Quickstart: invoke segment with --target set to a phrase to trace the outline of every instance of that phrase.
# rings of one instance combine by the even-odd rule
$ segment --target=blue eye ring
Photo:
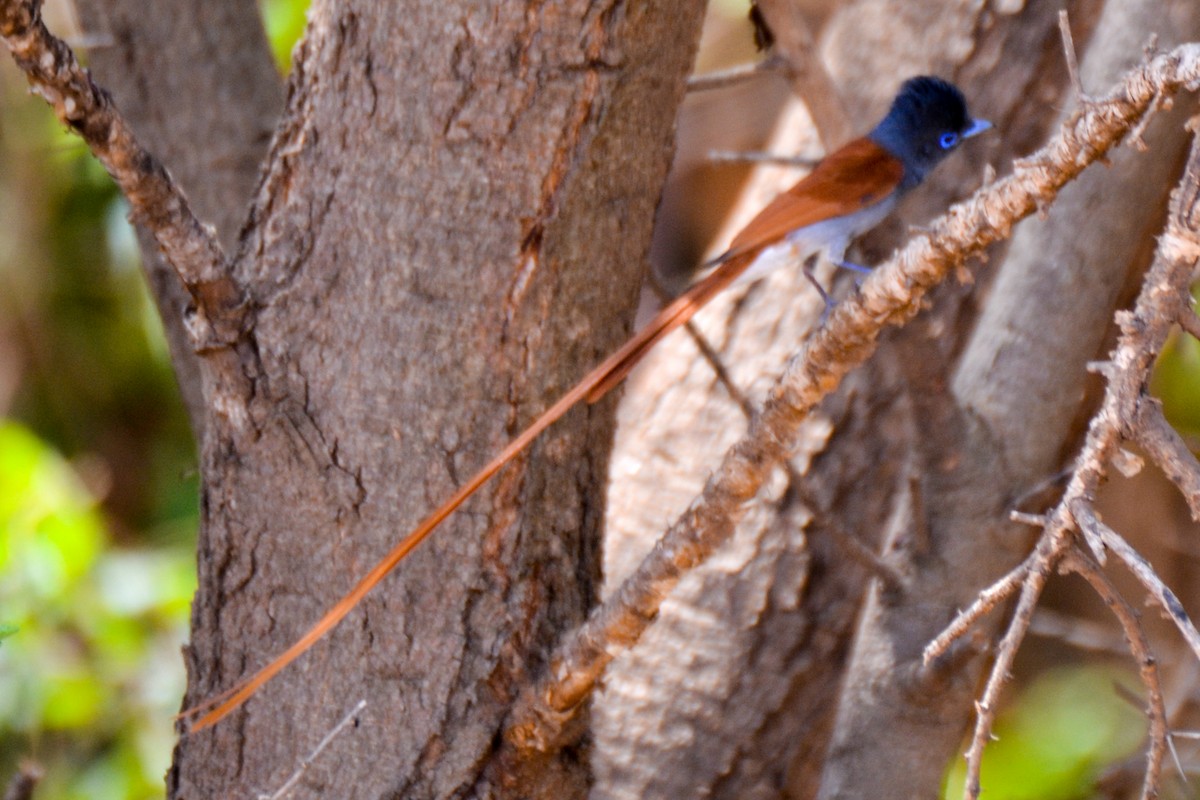
[[[941,135],[938,141],[941,148],[945,150],[948,150],[956,145],[959,139],[959,135],[954,132],[946,132]]]

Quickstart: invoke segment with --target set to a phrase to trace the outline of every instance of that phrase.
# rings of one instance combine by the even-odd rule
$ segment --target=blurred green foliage
[[[1171,423],[1182,433],[1193,438],[1200,436],[1200,341],[1177,330],[1167,344],[1157,363],[1152,383],[1152,392],[1163,401],[1164,412]],[[1200,299],[1200,293],[1194,288],[1193,295]]]
[[[1107,765],[1131,755],[1145,742],[1147,727],[1145,716],[1120,696],[1116,687],[1124,686],[1130,696],[1141,696],[1144,691],[1129,672],[1103,666],[1076,666],[1050,670],[1037,677],[998,718],[994,730],[996,740],[987,744],[980,779],[988,800],[1081,800],[1093,796],[1095,780]],[[962,799],[966,765],[961,758],[952,763],[943,797],[947,800]]]
[[[18,755],[30,753],[46,767],[46,778],[38,793],[41,798],[146,798],[162,796],[162,778],[173,742],[171,716],[183,691],[183,677],[178,649],[185,637],[187,611],[195,583],[189,547],[113,548],[99,504],[64,457],[24,426],[11,421],[0,421],[0,604],[8,634],[0,651],[0,754],[5,775],[12,772]]]
[[[281,72],[286,74],[290,69],[292,49],[303,33],[306,25],[309,0],[259,0],[265,27],[275,60]]]
[[[41,100],[28,98],[23,80],[6,57],[0,65],[0,215],[6,223],[0,230],[0,788],[24,755],[46,767],[36,795],[41,800],[160,797],[175,738],[172,721],[184,689],[181,654],[194,584],[194,539],[198,521],[198,479],[190,428],[178,395],[158,317],[140,272],[136,245],[123,202],[111,180],[74,135],[64,130]],[[304,24],[307,0],[263,0],[265,22],[282,69]]]

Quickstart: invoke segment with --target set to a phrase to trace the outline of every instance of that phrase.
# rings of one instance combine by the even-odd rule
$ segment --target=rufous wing
[[[743,228],[731,242],[729,253],[755,252],[777,242],[792,231],[836,217],[851,214],[885,199],[896,190],[904,176],[904,168],[900,160],[869,138],[864,137],[854,140],[823,159],[813,171],[790,189],[780,194]]]

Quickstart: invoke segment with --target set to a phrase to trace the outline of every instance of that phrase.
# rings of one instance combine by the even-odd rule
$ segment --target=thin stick
[[[299,781],[307,770],[336,737],[345,729],[356,721],[356,716],[368,705],[365,699],[359,701],[343,719],[329,731],[308,756],[303,759],[295,771],[282,786],[270,795],[258,794],[258,800],[282,800]]]
[[[781,63],[776,59],[770,57],[761,61],[691,76],[687,80],[687,92],[702,92],[740,84],[766,73],[776,71],[781,67]]]
[[[1139,668],[1140,677],[1147,692],[1147,706],[1145,710],[1150,722],[1150,741],[1141,797],[1146,800],[1157,797],[1157,789],[1165,756],[1169,748],[1169,731],[1164,699],[1156,662],[1135,612],[1094,562],[1078,550],[1072,550],[1065,559],[1064,566],[1082,576],[1106,604],[1122,625],[1130,650]]]
[[[748,152],[714,149],[707,153],[707,160],[714,163],[742,163],[769,164],[802,168],[812,167],[819,163],[820,159],[795,156],[787,156],[763,152],[752,151]]]
[[[1099,520],[1086,502],[1078,501],[1071,506],[1072,514],[1081,526],[1089,526],[1104,543],[1128,568],[1172,621],[1196,657],[1200,661],[1200,634],[1176,595],[1162,580],[1144,557],[1113,529]]]
[[[96,84],[65,42],[49,33],[41,17],[40,3],[29,0],[6,0],[0,3],[0,32],[16,63],[25,73],[33,91],[49,102],[60,121],[80,135],[97,159],[112,176],[131,205],[132,215],[151,232],[182,284],[202,313],[193,318],[190,330],[197,348],[229,344],[238,337],[245,314],[244,293],[232,276],[232,271],[214,231],[196,218],[186,198],[162,164],[140,143],[108,92]]]
[[[1083,89],[1073,36],[1070,28],[1068,11],[1064,9],[1058,12],[1058,20],[1066,64],[1070,81],[1077,98],[1081,103],[1090,101]]]
[[[17,767],[17,771],[12,777],[7,785],[3,796],[4,800],[32,800],[35,788],[44,776],[44,770],[40,764],[29,759],[22,759]]]
[[[982,696],[976,703],[977,717],[971,744],[966,753],[967,772],[964,790],[965,800],[977,800],[981,792],[980,774],[984,749],[991,735],[1001,691],[1010,674],[1017,651],[1029,628],[1036,607],[1050,572],[1068,541],[1066,536],[1043,540],[1044,545],[1035,550],[1037,557],[1030,566],[1023,581],[1021,594],[1011,622],[997,649],[997,655]]]
[[[1200,339],[1200,318],[1193,309],[1186,305],[1181,307],[1178,315],[1177,320],[1181,328],[1196,339]]]
[[[1028,556],[1023,562],[990,586],[980,592],[973,603],[967,608],[959,612],[943,632],[926,646],[923,652],[923,662],[926,666],[945,653],[953,642],[964,635],[978,620],[1012,595],[1021,587],[1036,560],[1036,551]]]
[[[1172,428],[1163,415],[1161,402],[1151,397],[1141,397],[1138,403],[1137,414],[1132,431],[1137,441],[1180,491],[1188,505],[1193,520],[1200,522],[1200,463],[1177,432]]]

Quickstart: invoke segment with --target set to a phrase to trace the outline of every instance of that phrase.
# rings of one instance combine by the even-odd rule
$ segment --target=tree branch
[[[1200,463],[1176,431],[1172,428],[1163,415],[1161,402],[1152,397],[1141,397],[1137,407],[1137,414],[1132,423],[1132,436],[1178,488],[1189,506],[1193,520],[1200,522]]]
[[[858,293],[838,305],[825,327],[815,332],[772,389],[762,413],[756,417],[745,437],[728,451],[701,494],[679,520],[671,526],[637,570],[555,655],[545,678],[522,696],[511,717],[505,739],[522,755],[559,747],[564,725],[586,699],[615,655],[635,642],[657,614],[663,600],[683,575],[729,538],[748,501],[795,445],[800,425],[812,408],[873,352],[879,332],[888,324],[899,324],[915,315],[926,292],[968,257],[1009,235],[1015,223],[1051,201],[1059,189],[1119,142],[1159,96],[1200,84],[1200,45],[1184,45],[1129,72],[1112,93],[1072,115],[1045,148],[1014,165],[1014,174],[977,192],[971,199],[954,207],[868,278]]]
[[[106,91],[94,83],[89,72],[81,67],[66,43],[49,33],[40,15],[41,0],[1,0],[0,5],[0,34],[35,92],[51,105],[60,121],[78,133],[121,188],[131,206],[133,219],[147,226],[196,305],[197,313],[188,321],[194,345],[198,350],[229,343],[239,334],[244,315],[242,292],[231,276],[228,263],[213,231],[195,217],[185,197],[161,163],[141,145]]]
[[[810,113],[827,151],[830,152],[854,136],[851,120],[845,109],[837,86],[819,58],[819,51],[799,6],[795,3],[784,0],[758,0],[757,7],[773,33],[775,53],[785,66],[794,94],[803,100]]]

